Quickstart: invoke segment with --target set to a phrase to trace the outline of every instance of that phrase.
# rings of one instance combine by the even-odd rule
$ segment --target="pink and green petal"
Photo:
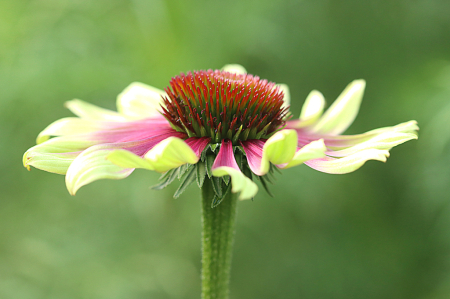
[[[212,174],[217,177],[222,177],[228,175],[231,177],[232,191],[234,193],[239,193],[239,200],[252,199],[257,193],[258,189],[255,183],[241,172],[239,166],[238,166],[234,156],[232,142],[229,140],[222,140],[222,144],[220,148],[219,152],[213,164],[212,169]]]
[[[113,163],[124,168],[142,168],[156,171],[162,173],[181,166],[185,164],[194,164],[198,162],[200,155],[207,143],[203,142],[194,143],[196,148],[200,148],[203,144],[203,148],[198,155],[194,149],[184,141],[176,137],[168,137],[160,142],[145,154],[143,158],[126,150],[117,150],[110,153],[107,158],[109,160]]]
[[[363,142],[357,144],[348,148],[340,150],[331,150],[326,152],[327,155],[335,157],[342,157],[350,155],[363,150],[372,149],[389,150],[393,147],[403,143],[410,140],[418,138],[416,134],[412,133],[388,132],[384,132]]]
[[[167,96],[165,92],[154,87],[141,83],[136,82],[129,85],[122,93],[118,95],[117,102],[118,112],[128,118],[135,119],[139,119],[157,116],[160,110],[163,96]]]
[[[288,121],[286,124],[286,128],[291,129],[289,128],[295,129],[306,128],[311,126],[316,123],[320,116],[322,115],[325,104],[325,100],[322,94],[316,90],[312,90],[305,101],[301,111],[300,118],[297,120]]]
[[[298,140],[296,130],[283,130],[276,133],[265,142],[261,151],[262,141],[250,140],[242,142],[242,145],[246,154],[249,166],[253,173],[259,176],[265,175],[270,170],[270,163],[277,164],[284,164],[290,162],[296,153]]]
[[[46,141],[52,136],[78,135],[82,134],[91,133],[108,128],[101,122],[95,121],[73,117],[69,117],[67,118],[63,118],[56,121],[51,124],[40,133],[37,138],[36,143],[38,144],[42,143]]]
[[[301,164],[307,161],[320,158],[324,158],[326,149],[323,139],[312,141],[312,142],[304,146],[297,151],[291,161],[286,164],[282,165],[276,165],[282,168],[290,168]]]
[[[389,157],[389,152],[386,150],[371,149],[367,149],[342,158],[337,158],[327,157],[316,159],[310,160],[303,163],[314,169],[323,172],[333,174],[344,174],[352,172],[356,170],[362,166],[366,161],[371,160],[376,160],[384,162],[386,161],[387,157]]]
[[[337,99],[317,122],[314,126],[309,129],[312,133],[322,134],[337,135],[345,131],[353,122],[359,110],[365,87],[365,80],[355,80],[347,86]]]
[[[65,107],[69,109],[73,113],[79,117],[83,119],[103,121],[126,121],[126,118],[117,112],[102,108],[86,102],[78,99],[74,99],[65,103]]]

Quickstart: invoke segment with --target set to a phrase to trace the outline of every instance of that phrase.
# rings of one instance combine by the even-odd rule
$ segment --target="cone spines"
[[[240,140],[267,138],[274,132],[283,126],[289,109],[282,107],[284,94],[274,83],[263,80],[256,76],[245,74],[237,74],[216,70],[190,72],[174,77],[170,82],[170,86],[165,89],[168,97],[164,97],[163,115],[177,131],[186,132],[189,136],[204,137],[211,137],[213,142],[217,143],[224,139],[229,139],[236,143]]]

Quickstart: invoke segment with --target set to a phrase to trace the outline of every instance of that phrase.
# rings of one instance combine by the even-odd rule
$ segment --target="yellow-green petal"
[[[48,140],[52,136],[57,136],[74,135],[88,133],[97,131],[103,128],[100,122],[86,119],[82,119],[74,117],[69,117],[60,119],[54,122],[47,127],[39,134],[35,143],[39,144]]]
[[[29,149],[23,156],[23,164],[29,171],[31,166],[46,171],[59,174],[65,174],[72,161],[77,157],[80,152],[95,144],[93,141],[79,140],[69,137],[57,137],[37,145]]]
[[[344,174],[352,172],[356,170],[362,166],[366,161],[371,160],[376,160],[380,161],[385,162],[390,153],[387,150],[367,149],[342,158],[334,158],[328,157],[322,158],[306,161],[304,163],[312,168],[326,173],[335,174]]]
[[[117,112],[102,108],[86,102],[78,99],[74,99],[65,103],[65,107],[69,109],[73,113],[81,118],[86,119],[92,120],[109,121],[122,121],[127,120]]]
[[[296,166],[301,164],[309,160],[325,157],[325,154],[326,148],[322,138],[319,140],[313,141],[310,143],[306,145],[296,152],[294,156],[290,162],[286,165],[285,165],[280,168],[288,168]]]
[[[321,134],[337,135],[345,131],[351,124],[354,120],[359,110],[365,87],[365,80],[355,80],[347,86],[337,99],[311,129],[311,132]]]
[[[110,153],[107,157],[107,159],[116,165],[117,165],[124,168],[141,168],[150,170],[154,170],[154,168],[150,162],[148,160],[144,159],[137,155],[129,151],[121,149],[117,150],[115,150]]]
[[[144,157],[147,161],[151,164],[155,171],[162,173],[185,164],[194,164],[198,162],[199,158],[191,148],[190,146],[186,144],[183,140],[175,137],[169,137],[159,143],[147,153]]]
[[[290,91],[288,85],[284,84],[277,84],[276,86],[282,91],[284,95],[283,99],[283,103],[282,107],[289,107],[290,103]]]
[[[246,69],[242,66],[238,64],[227,64],[221,69],[224,71],[231,73],[241,74],[245,74],[247,73]]]
[[[159,114],[160,106],[162,102],[162,96],[166,96],[166,94],[163,90],[141,83],[136,82],[129,85],[122,93],[118,95],[117,102],[117,107],[120,114],[133,119],[139,119],[153,117]]]
[[[297,139],[297,134],[295,130],[283,130],[276,133],[265,142],[263,149],[263,153],[261,161],[260,176],[266,174],[269,170],[270,166],[270,162],[274,164],[284,164],[290,162],[296,153],[298,140]]]
[[[308,126],[316,122],[322,114],[325,104],[325,100],[322,94],[318,90],[314,90],[309,93],[306,99],[301,112],[299,120],[299,127],[303,127]]]
[[[215,168],[212,172],[213,176],[220,177],[227,175],[231,176],[232,192],[235,193],[239,193],[239,199],[244,200],[253,198],[257,194],[258,189],[257,185],[240,171],[231,167],[225,166]]]
[[[71,195],[75,195],[75,194],[79,188],[92,182],[101,179],[122,179],[128,176],[134,169],[125,169],[114,164],[105,158],[111,153],[111,150],[105,146],[100,145],[98,146],[94,146],[81,153],[72,163],[67,171],[66,178],[66,185],[68,190]]]

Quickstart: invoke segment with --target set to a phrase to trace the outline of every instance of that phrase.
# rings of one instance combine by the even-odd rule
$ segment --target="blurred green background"
[[[251,73],[291,87],[293,115],[298,115],[306,95],[313,89],[321,90],[330,104],[352,79],[365,78],[368,84],[359,116],[347,133],[351,134],[416,119],[421,127],[420,138],[393,149],[387,164],[371,161],[355,173],[340,176],[323,174],[303,166],[283,171],[273,189],[273,199],[260,190],[255,201],[240,202],[231,281],[231,298],[378,299],[401,298],[448,299],[450,295],[450,0],[333,1],[329,0],[282,1],[144,0],[0,0],[0,191],[0,298],[41,299],[91,298],[100,299],[131,298],[200,298],[200,211],[199,190],[193,185],[178,199],[172,199],[177,183],[160,192],[149,189],[159,179],[157,174],[142,170],[121,181],[99,181],[82,188],[74,198],[65,189],[64,177],[33,169],[29,173],[21,164],[22,154],[34,144],[37,134],[52,121],[70,115],[62,103],[73,98],[79,98],[109,109],[115,109],[115,96],[131,82],[137,80],[163,89],[173,75],[196,69],[220,68],[226,63],[241,63]]]

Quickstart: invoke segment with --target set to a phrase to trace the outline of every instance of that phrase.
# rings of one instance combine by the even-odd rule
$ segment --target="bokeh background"
[[[323,174],[303,166],[283,171],[273,189],[273,198],[260,191],[254,201],[240,202],[231,281],[231,298],[376,299],[445,299],[450,296],[450,0],[341,0],[224,1],[204,0],[0,0],[0,298],[39,299],[200,298],[200,211],[199,190],[193,185],[178,199],[172,199],[177,183],[160,192],[149,189],[159,179],[157,174],[142,170],[121,181],[99,181],[82,188],[74,198],[67,193],[63,177],[34,169],[30,173],[21,165],[22,154],[35,143],[36,135],[52,121],[71,115],[62,105],[67,100],[78,98],[115,110],[115,96],[131,82],[140,81],[163,89],[173,75],[196,69],[220,68],[226,63],[241,63],[251,73],[291,87],[293,115],[298,115],[305,98],[311,89],[321,90],[330,104],[352,79],[365,78],[368,84],[359,116],[347,133],[351,134],[416,119],[421,127],[420,139],[394,148],[387,164],[371,161],[355,173],[340,176]]]

